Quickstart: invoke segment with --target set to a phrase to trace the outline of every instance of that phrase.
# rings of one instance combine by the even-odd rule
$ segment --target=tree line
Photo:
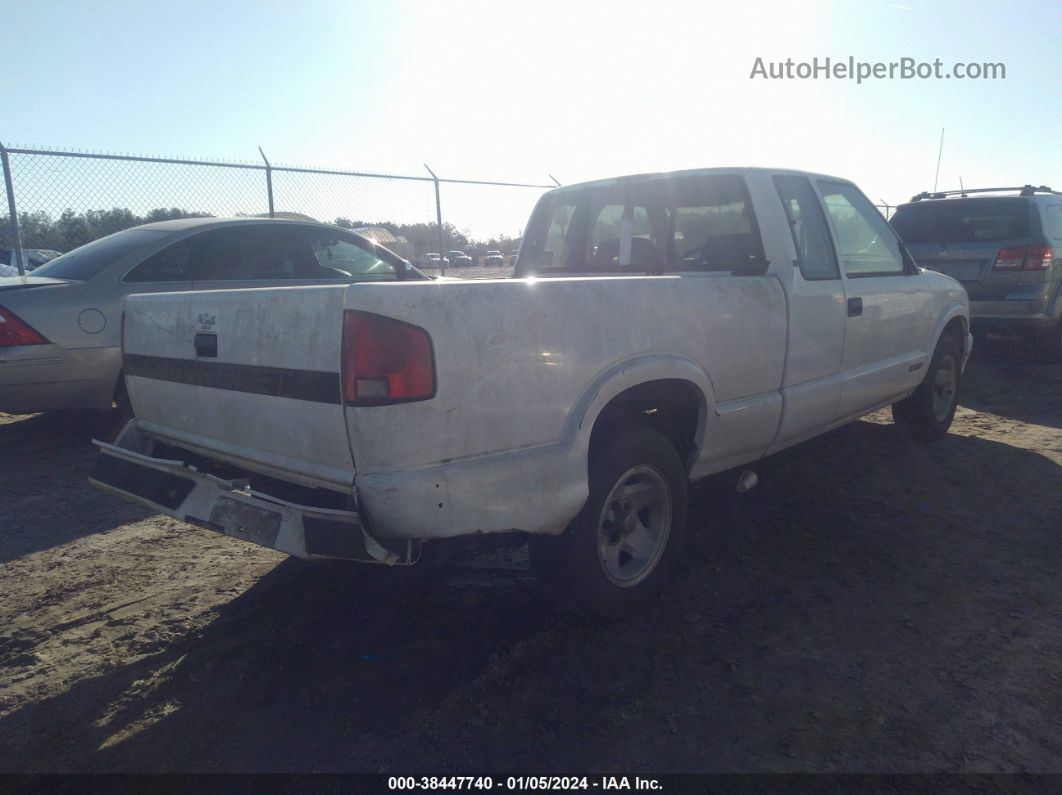
[[[114,208],[109,210],[89,210],[78,212],[68,208],[56,218],[44,211],[18,213],[21,241],[24,249],[46,249],[65,252],[107,235],[141,224],[184,218],[209,217],[211,215],[179,208],[155,208],[143,214],[137,214],[127,208]],[[403,237],[411,244],[417,254],[434,251],[438,248],[438,226],[433,223],[404,224],[386,221],[356,221],[342,217],[334,219],[334,225],[350,229],[369,227],[383,228],[395,235]],[[498,236],[485,240],[475,240],[447,221],[442,226],[444,251],[474,247],[500,250],[506,253],[516,248],[520,238]],[[10,215],[0,216],[0,246],[11,247],[10,234]]]

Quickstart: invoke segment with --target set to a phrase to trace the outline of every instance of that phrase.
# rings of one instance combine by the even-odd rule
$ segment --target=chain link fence
[[[270,164],[263,152],[261,162],[230,162],[8,147],[0,146],[6,197],[0,217],[0,264],[29,271],[47,259],[122,229],[148,222],[199,216],[251,216],[311,219],[355,229],[415,263],[430,274],[480,278],[500,278],[512,275],[511,258],[534,203],[552,185],[437,178],[428,169],[424,175],[401,175],[312,168]]]
[[[466,278],[504,278],[512,274],[512,263],[526,219],[539,196],[553,185],[438,178],[427,168],[424,175],[401,175],[273,165],[260,150],[261,162],[229,162],[8,147],[0,145],[6,196],[0,220],[0,265],[17,272],[20,259],[26,272],[54,256],[109,234],[141,223],[197,216],[267,216],[305,218],[355,229],[413,262],[430,275],[451,275]],[[877,205],[887,219],[895,208],[884,203]]]

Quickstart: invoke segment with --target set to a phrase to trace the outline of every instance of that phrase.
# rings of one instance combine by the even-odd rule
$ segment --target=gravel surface
[[[99,418],[55,415],[0,417],[0,771],[358,771],[454,773],[753,771],[1062,771],[1062,367],[1037,365],[1001,342],[977,353],[968,370],[952,434],[928,448],[907,439],[882,411],[758,466],[761,484],[747,496],[734,493],[732,475],[694,486],[686,562],[657,604],[624,622],[603,626],[556,611],[527,570],[524,552],[473,556],[425,583],[372,567],[312,565],[157,515],[93,490],[85,480]]]

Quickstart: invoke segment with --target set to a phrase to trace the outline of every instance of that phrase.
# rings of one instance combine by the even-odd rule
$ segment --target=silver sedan
[[[30,413],[62,409],[109,409],[121,395],[121,301],[126,294],[427,278],[396,254],[350,231],[322,224],[272,219],[206,219],[198,218],[147,224],[118,232],[71,251],[37,268],[31,275],[0,278],[0,413]]]

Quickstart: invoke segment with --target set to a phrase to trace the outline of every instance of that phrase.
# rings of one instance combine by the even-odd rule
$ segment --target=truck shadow
[[[521,770],[896,770],[897,758],[917,769],[954,769],[962,747],[990,747],[995,714],[1012,714],[1008,737],[1030,725],[1049,725],[1062,706],[1059,693],[1041,691],[1059,643],[1057,626],[1036,655],[1015,638],[1035,638],[1059,597],[1057,518],[1062,512],[1062,468],[1045,457],[995,441],[953,434],[931,447],[910,442],[892,426],[861,421],[801,446],[761,473],[761,486],[739,498],[728,475],[694,486],[691,497],[691,534],[685,563],[656,605],[627,621],[605,627],[554,611],[538,585],[521,573],[448,576],[442,584],[417,589],[379,569],[348,571],[285,561],[222,610],[200,634],[0,719],[0,767],[7,770],[360,771]],[[62,735],[65,744],[33,745],[41,737]],[[971,490],[988,476],[995,486],[991,493]]]
[[[149,511],[106,495],[90,486],[87,477],[96,453],[90,441],[107,428],[110,419],[106,414],[87,412],[56,412],[22,416],[0,415],[0,502],[3,517],[0,523],[0,563],[8,561],[149,516]]]

